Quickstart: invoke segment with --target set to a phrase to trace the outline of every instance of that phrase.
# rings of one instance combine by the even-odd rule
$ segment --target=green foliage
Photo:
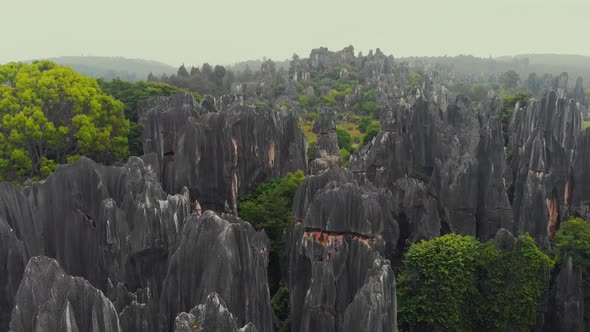
[[[340,162],[344,167],[348,167],[349,161],[351,154],[352,153],[348,151],[350,150],[345,149],[341,149],[339,155]]]
[[[381,131],[381,125],[377,123],[372,123],[372,124],[368,126],[365,133],[362,137],[361,147],[362,146],[364,146],[370,142]]]
[[[271,304],[274,312],[277,317],[281,322],[279,332],[288,332],[290,329],[290,315],[289,294],[289,290],[287,285],[282,285],[278,290],[276,294],[273,298]]]
[[[353,108],[358,114],[369,115],[376,119],[379,117],[379,113],[382,111],[382,107],[375,101],[374,91],[371,89],[363,93],[361,100],[354,105]]]
[[[62,67],[47,61],[37,61],[32,64],[12,63],[0,67],[0,165],[0,175],[5,180],[20,182],[28,177],[35,178],[44,177],[59,164],[65,162],[69,156],[82,154],[104,163],[109,163],[128,157],[128,143],[129,121],[124,118],[123,104],[104,94],[95,80],[77,73],[67,67]]]
[[[269,180],[265,182],[258,184],[254,192],[239,198],[238,207],[239,215],[242,219],[251,223],[257,230],[264,229],[269,238],[271,245],[270,251],[269,276],[269,283],[272,288],[276,288],[280,280],[280,264],[284,255],[284,250],[283,231],[291,222],[291,209],[295,193],[299,185],[305,178],[303,171],[299,170],[282,178]]]
[[[482,244],[473,237],[448,234],[442,237],[413,244],[405,257],[403,269],[398,279],[399,321],[403,329],[448,331],[493,330],[511,330],[524,331],[529,330],[534,326],[538,301],[544,292],[551,263],[551,259],[537,248],[532,238],[527,235],[519,237],[511,250],[501,250],[496,248],[491,241]]]
[[[560,228],[555,235],[555,246],[558,260],[561,261],[566,254],[572,258],[574,265],[581,269],[585,269],[590,267],[590,224],[584,220],[579,218],[572,218],[562,224]]]
[[[353,138],[349,131],[345,128],[341,127],[337,127],[337,137],[338,145],[340,149],[351,150],[354,139]]]
[[[420,87],[422,83],[423,79],[421,74],[414,72],[409,75],[410,81],[410,85],[412,88],[415,87]]]
[[[360,117],[358,123],[358,128],[361,133],[363,133],[363,134],[367,132],[369,126],[373,123],[373,119],[372,118],[368,116],[363,116],[365,117]]]
[[[307,114],[306,119],[311,122],[313,122],[319,119],[320,115],[316,112],[311,112]]]
[[[498,80],[503,89],[507,91],[512,91],[516,89],[520,80],[519,74],[514,71],[515,70],[510,70],[501,74]]]
[[[143,130],[143,126],[139,122],[137,110],[137,105],[138,101],[160,96],[168,96],[183,90],[168,84],[152,82],[129,82],[118,79],[110,81],[98,80],[99,85],[104,92],[112,96],[119,101],[123,102],[125,115],[130,121],[130,128],[128,138],[129,154],[137,156],[141,156],[143,151],[141,135]],[[195,97],[200,98],[200,96]]]
[[[532,95],[528,93],[521,93],[519,92],[512,95],[502,95],[502,111],[500,117],[502,122],[502,126],[505,140],[505,147],[508,143],[508,127],[512,114],[517,103],[520,102],[520,107],[526,108],[530,99]]]
[[[506,251],[496,249],[491,241],[482,245],[481,249],[480,274],[480,299],[478,305],[478,330],[501,331],[499,330],[524,331],[531,330],[535,323],[537,315],[537,307],[538,301],[545,291],[551,260],[547,255],[537,248],[533,239],[528,235],[518,237],[513,249]]]
[[[405,257],[404,263],[406,269],[399,279],[398,295],[400,304],[398,314],[400,325],[407,329],[412,327],[418,330],[444,330],[465,331],[472,330],[471,318],[477,293],[477,271],[476,264],[479,258],[478,252],[479,242],[473,237],[466,237],[453,234],[449,234],[442,237],[414,244],[410,248]]]

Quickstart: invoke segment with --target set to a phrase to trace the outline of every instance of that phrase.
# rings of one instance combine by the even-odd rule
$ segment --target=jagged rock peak
[[[160,303],[162,317],[166,320],[164,325],[172,329],[177,313],[189,310],[199,304],[205,303],[210,293],[215,292],[226,301],[226,308],[233,313],[238,327],[251,321],[259,331],[272,331],[272,313],[267,278],[269,243],[264,232],[256,232],[250,224],[230,214],[217,214],[210,210],[197,217],[194,213],[186,220],[181,244],[171,258],[164,284]]]
[[[81,278],[68,276],[55,260],[42,256],[32,257],[27,265],[24,276],[15,299],[15,304],[10,325],[10,329],[15,332],[22,332],[45,331],[49,332],[68,331],[93,331],[104,332],[121,331],[117,314],[113,305],[102,292],[91,286],[89,282]]]
[[[224,301],[217,293],[214,292],[208,295],[206,302],[195,307],[189,313],[183,312],[176,316],[174,332],[193,332],[195,329],[204,332],[258,332],[253,324],[249,323],[243,327],[238,329],[237,320],[228,309]]]
[[[289,281],[292,331],[395,331],[396,321],[395,280],[389,261],[383,257],[393,255],[399,235],[398,225],[392,215],[391,193],[387,190],[376,188],[360,175],[356,175],[344,168],[332,168],[318,175],[309,177],[300,185],[294,200],[293,213],[295,220],[290,236],[289,253],[290,260]]]

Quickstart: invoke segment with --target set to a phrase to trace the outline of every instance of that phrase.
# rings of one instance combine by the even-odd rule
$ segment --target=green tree
[[[77,73],[67,67],[59,66],[49,61],[37,61],[32,64],[12,63],[0,67],[0,144],[0,175],[4,180],[21,181],[28,177],[38,178],[44,176],[58,164],[66,162],[69,156],[85,155],[100,162],[109,163],[125,158],[128,154],[127,137],[129,130],[129,122],[124,118],[123,104],[104,94],[95,80]]]
[[[503,89],[507,91],[512,91],[516,89],[520,80],[520,78],[518,74],[513,70],[509,70],[509,71],[502,73],[499,78],[499,82]]]
[[[141,156],[143,153],[143,149],[141,135],[144,127],[139,123],[139,117],[137,112],[138,106],[138,101],[144,100],[149,98],[161,96],[168,96],[184,90],[168,84],[147,81],[133,82],[123,81],[119,79],[115,79],[111,81],[106,81],[98,79],[98,83],[102,90],[124,104],[124,112],[126,117],[130,122],[130,129],[128,133],[128,149],[130,155]],[[197,99],[201,99],[200,95],[194,94]]]
[[[338,145],[340,149],[344,149],[350,151],[352,150],[352,145],[354,140],[348,129],[341,127],[337,127],[336,134],[337,132],[337,137]]]
[[[305,178],[303,171],[299,170],[282,178],[269,180],[265,182],[258,184],[255,190],[250,194],[240,197],[238,204],[239,216],[244,220],[249,222],[257,229],[264,229],[269,238],[271,245],[269,256],[269,285],[271,289],[271,294],[278,288],[281,276],[281,262],[285,255],[284,248],[283,233],[285,229],[291,222],[291,209],[295,193],[300,184]]]
[[[465,331],[527,331],[532,329],[536,320],[538,303],[545,290],[551,266],[551,259],[537,248],[533,239],[528,235],[521,236],[515,240],[511,239],[513,245],[506,248],[497,248],[492,241],[481,243],[473,237],[448,234],[439,238],[412,244],[403,261],[403,267],[398,280],[399,322],[403,330]]]
[[[558,261],[561,261],[565,255],[572,257],[573,262],[578,268],[585,269],[590,267],[590,224],[581,218],[570,218],[568,221],[564,222],[556,233],[555,238],[555,244]]]
[[[378,135],[381,130],[381,128],[380,124],[376,123],[371,123],[367,128],[365,133],[362,137],[361,147],[362,146],[364,146],[370,142],[374,137]]]
[[[404,262],[405,271],[400,275],[398,293],[400,305],[398,311],[400,325],[405,329],[426,330],[466,331],[472,330],[471,319],[477,295],[477,269],[476,264],[479,259],[479,249],[480,243],[473,237],[466,237],[453,234],[449,234],[442,237],[414,244],[410,248],[405,257]]]

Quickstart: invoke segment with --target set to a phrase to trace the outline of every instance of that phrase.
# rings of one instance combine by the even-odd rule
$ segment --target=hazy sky
[[[472,54],[485,57],[523,53],[561,53],[590,55],[590,44],[587,38],[590,19],[590,0],[362,0],[299,0],[295,1],[273,0],[157,0],[5,0],[2,5],[2,33],[0,37],[0,63],[37,58],[72,55],[120,56],[158,60],[173,65],[211,63],[229,64],[237,61],[267,57],[277,60],[288,58],[294,53],[307,56],[312,48],[324,46],[337,50],[352,44],[358,52],[380,47],[385,53],[396,56]]]

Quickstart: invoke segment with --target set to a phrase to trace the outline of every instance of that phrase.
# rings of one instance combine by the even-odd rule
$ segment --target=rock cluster
[[[384,112],[382,119],[382,131],[359,152],[355,152],[351,159],[351,170],[358,174],[366,174],[367,178],[377,186],[389,188],[396,198],[395,217],[400,223],[402,239],[414,240],[435,237],[448,231],[467,235],[476,235],[484,240],[492,238],[500,227],[510,228],[512,221],[510,206],[504,185],[503,174],[506,164],[503,148],[503,137],[500,118],[501,102],[496,96],[477,106],[472,105],[467,98],[460,96],[444,110],[420,89],[415,89],[412,95],[404,98]]]
[[[388,248],[396,248],[399,234],[398,227],[391,210],[391,193],[384,189],[379,189],[361,179],[357,182],[353,173],[344,168],[332,168],[318,175],[310,177],[301,184],[294,200],[293,214],[295,221],[290,239],[290,258],[289,281],[291,313],[291,327],[293,331],[394,331],[396,326],[396,310],[395,279],[389,260],[384,258]]]
[[[298,127],[296,118],[291,113],[284,111],[276,112],[269,109],[243,106],[235,106],[225,112],[209,112],[203,107],[195,102],[191,95],[182,93],[168,97],[161,97],[144,104],[142,111],[144,149],[146,153],[154,152],[158,157],[162,186],[167,193],[179,193],[185,185],[189,189],[191,198],[200,202],[205,209],[226,210],[235,214],[237,207],[237,197],[253,190],[257,183],[301,169],[305,171],[307,167],[306,151],[307,147],[305,136]]]

